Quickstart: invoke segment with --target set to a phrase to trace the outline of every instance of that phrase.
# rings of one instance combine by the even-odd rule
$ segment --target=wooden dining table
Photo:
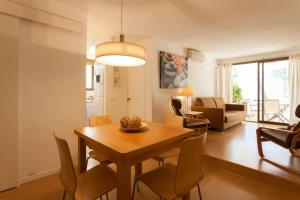
[[[140,175],[142,172],[142,162],[150,158],[177,147],[181,145],[182,140],[192,134],[193,130],[184,128],[180,128],[158,123],[148,122],[148,126],[144,131],[133,133],[123,131],[118,123],[101,125],[96,127],[85,127],[74,130],[74,132],[78,137],[78,166],[80,174],[86,170],[86,146],[87,146],[102,153],[111,161],[117,165],[117,200],[129,200],[131,197],[131,166],[135,164],[136,175]]]

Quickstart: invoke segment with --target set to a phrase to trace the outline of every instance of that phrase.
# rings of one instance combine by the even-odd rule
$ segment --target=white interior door
[[[143,67],[138,67],[128,68],[128,115],[133,116],[138,116],[145,120],[146,118],[146,66],[141,66]]]
[[[105,114],[111,115],[114,122],[119,122],[120,118],[126,115],[133,116],[138,116],[145,120],[146,120],[146,71],[145,65],[141,67],[126,68],[106,67],[105,72],[105,93],[104,97],[105,101]]]
[[[121,117],[125,116],[128,112],[127,105],[127,96],[128,86],[127,69],[125,68],[120,68],[108,66],[106,68],[105,66],[104,95],[104,100],[105,108],[104,113],[112,116],[112,118],[113,122],[117,122],[119,121]]]

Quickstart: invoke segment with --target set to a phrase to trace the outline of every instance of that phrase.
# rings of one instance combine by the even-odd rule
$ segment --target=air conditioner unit
[[[199,51],[192,49],[188,49],[187,52],[187,57],[198,61],[203,62],[205,59],[204,55]]]

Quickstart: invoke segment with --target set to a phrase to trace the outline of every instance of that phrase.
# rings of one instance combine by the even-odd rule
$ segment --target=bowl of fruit
[[[121,129],[126,132],[139,132],[143,131],[147,128],[148,124],[143,122],[142,121],[140,117],[135,116],[133,117],[125,116],[120,119],[120,121]]]

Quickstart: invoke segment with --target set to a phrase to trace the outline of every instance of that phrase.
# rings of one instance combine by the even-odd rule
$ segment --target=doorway
[[[89,123],[89,118],[92,116],[103,115],[104,113],[104,65],[97,63],[96,63],[92,60],[88,60],[86,66],[86,116],[87,116],[86,120],[87,126]]]
[[[104,102],[105,106],[104,113],[111,115],[114,122],[119,122],[120,118],[127,115],[132,116],[138,116],[142,118],[140,119],[147,120],[146,111],[147,107],[146,102],[146,65],[144,66],[127,68],[123,67],[119,67],[105,66],[105,77],[104,86],[105,84],[104,95],[105,99]]]
[[[232,80],[233,102],[236,102],[245,104],[246,110],[246,121],[262,122],[267,123],[286,124],[290,122],[289,116],[290,110],[288,88],[288,58],[277,58],[279,59],[274,59],[234,64],[232,68]]]

